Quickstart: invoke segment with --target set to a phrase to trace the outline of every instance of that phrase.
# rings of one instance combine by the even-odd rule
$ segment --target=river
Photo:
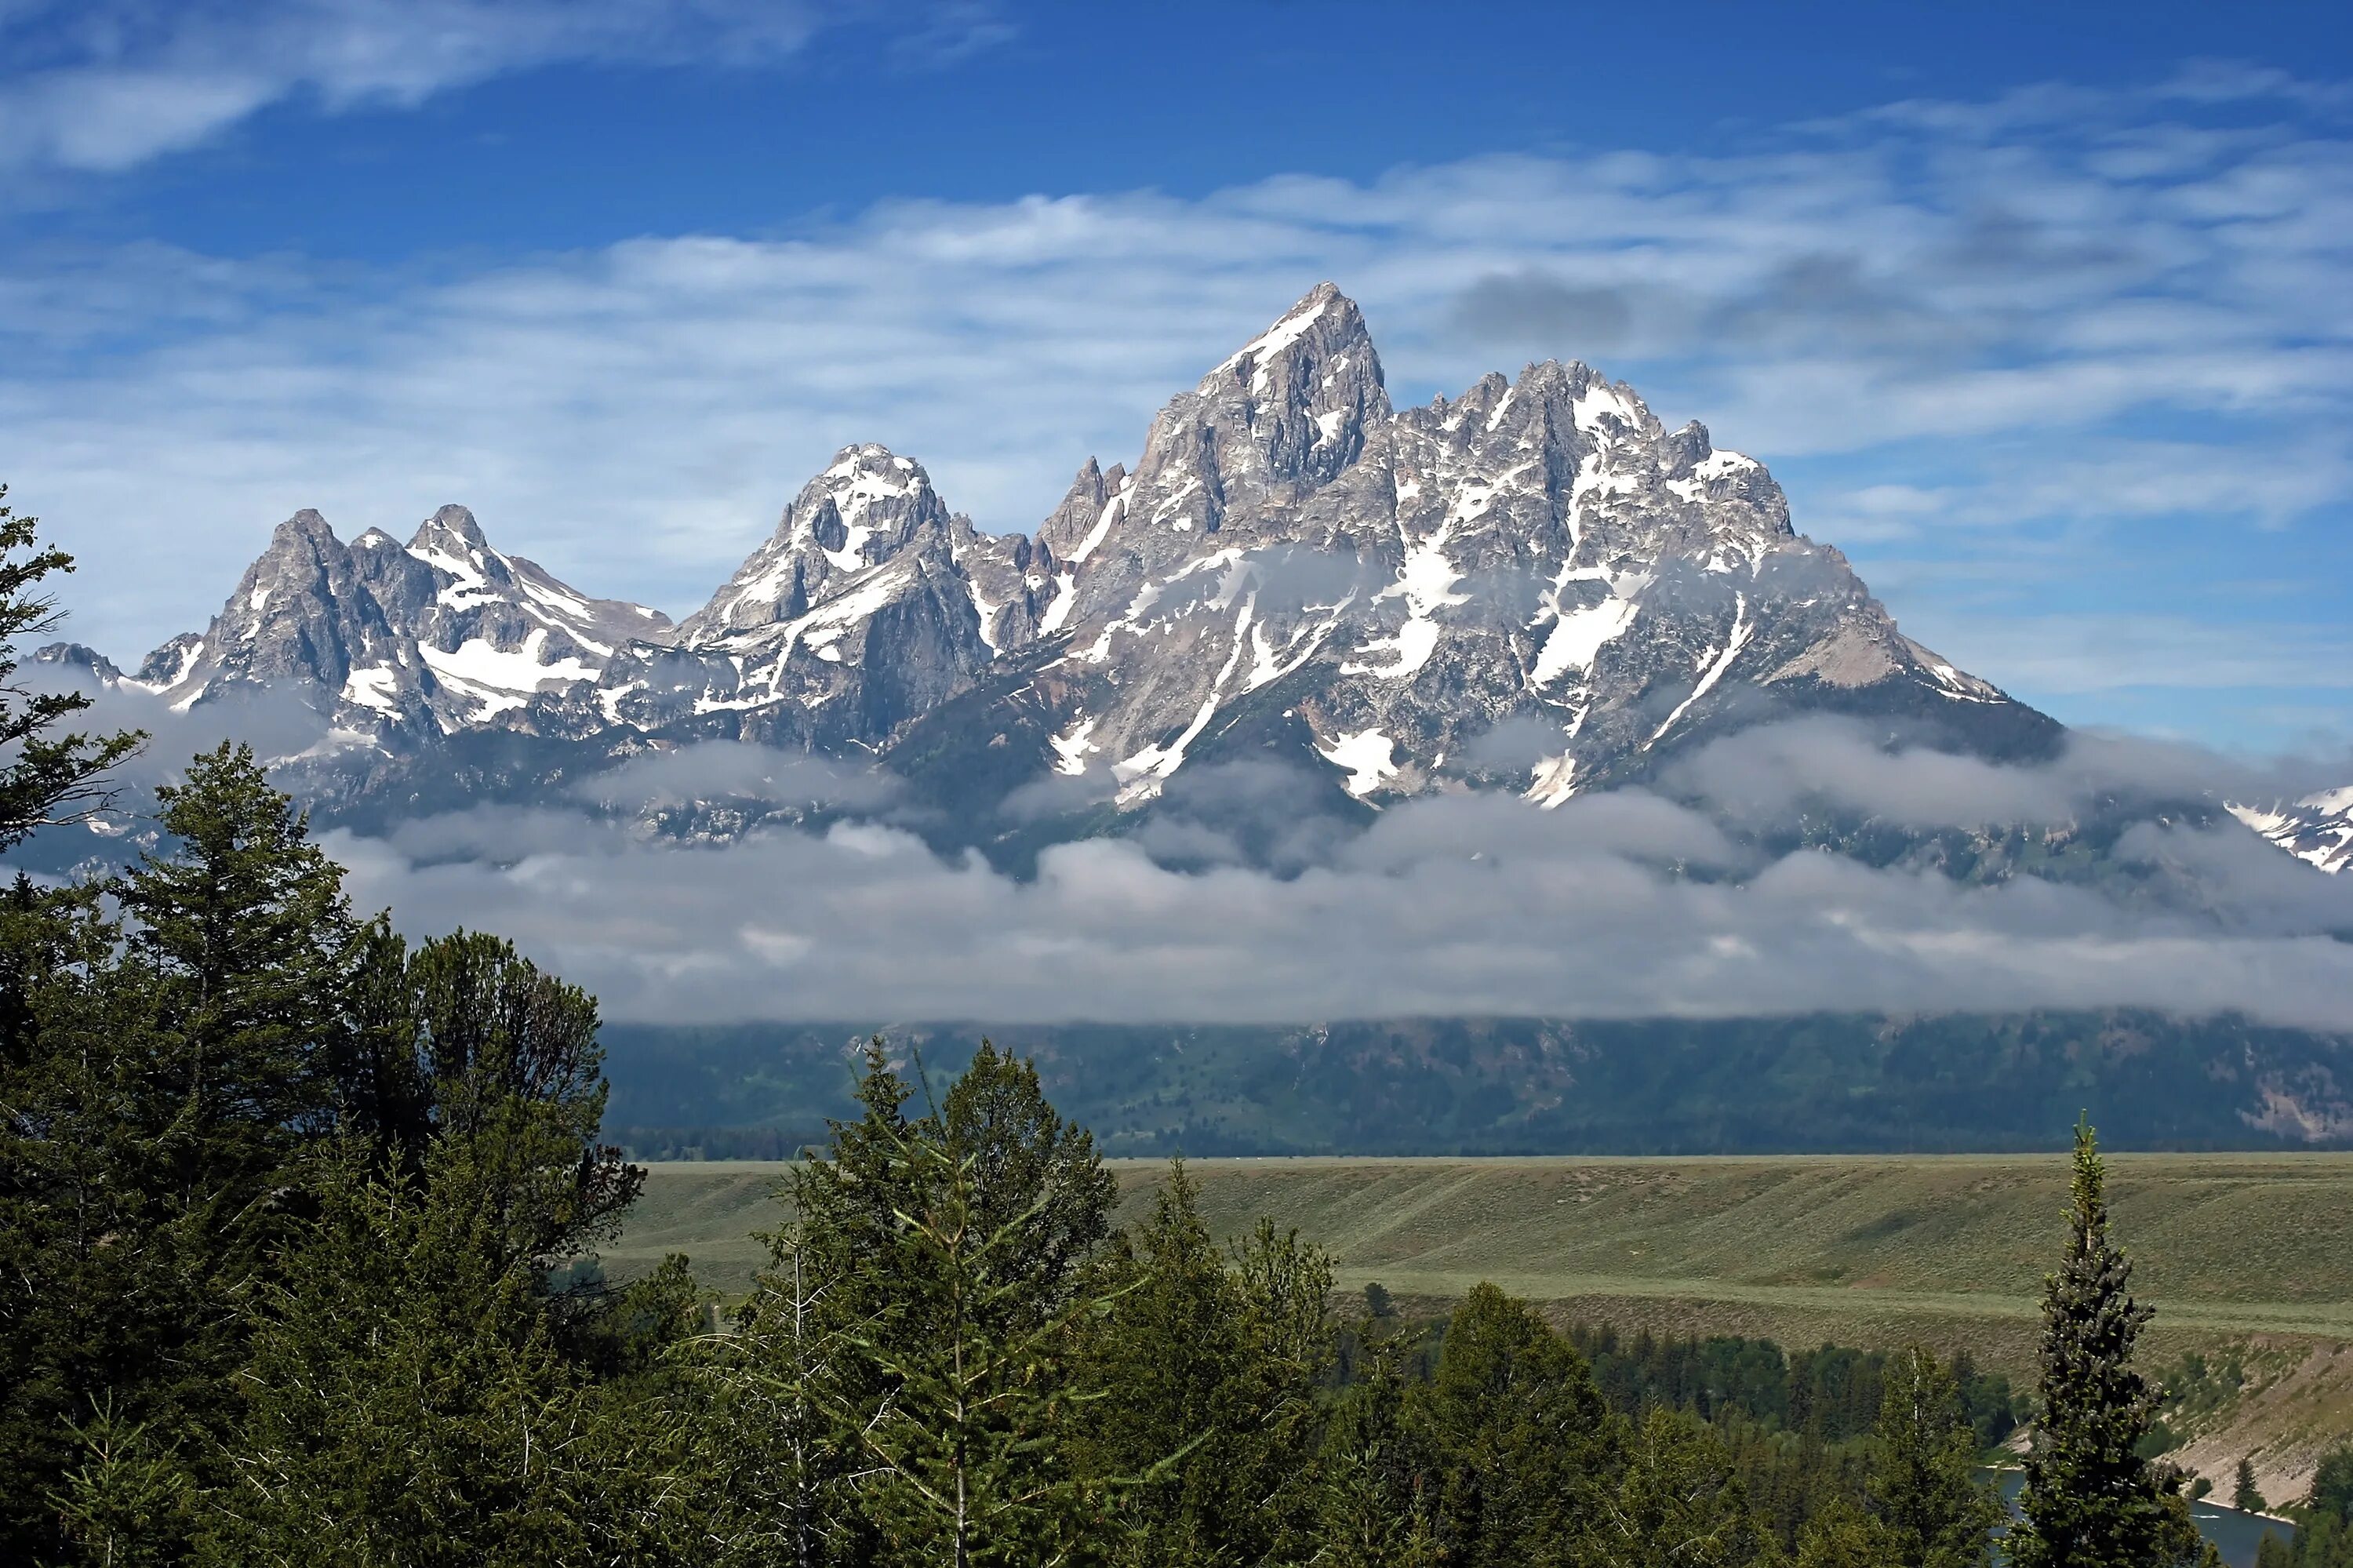
[[[2295,1527],[2286,1521],[2223,1507],[2207,1499],[2192,1503],[2192,1515],[2204,1537],[2217,1546],[2229,1568],[2253,1568],[2260,1542],[2267,1531],[2286,1540],[2294,1538]],[[1999,1472],[2002,1499],[2014,1513],[2017,1497],[2024,1483],[2023,1470],[2008,1469]]]

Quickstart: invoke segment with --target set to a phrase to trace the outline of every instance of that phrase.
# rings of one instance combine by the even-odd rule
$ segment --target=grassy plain
[[[1799,1347],[1826,1341],[1883,1348],[1915,1339],[2031,1379],[2041,1281],[2062,1243],[2067,1164],[2063,1155],[2002,1156],[1401,1159],[1228,1159],[1191,1161],[1206,1220],[1222,1235],[1239,1234],[1263,1214],[1330,1250],[1344,1290],[1375,1279],[1405,1301],[1438,1308],[1483,1279],[1545,1305],[1554,1316],[1684,1332],[1746,1332]],[[2193,1451],[2224,1467],[2252,1451],[2274,1485],[2292,1486],[2320,1439],[2353,1433],[2353,1154],[2117,1155],[2110,1160],[2116,1226],[2136,1262],[2135,1290],[2159,1311],[2148,1345],[2155,1367],[2189,1352],[2238,1360],[2245,1387],[2208,1413]],[[787,1166],[762,1161],[657,1163],[628,1234],[606,1255],[616,1273],[636,1272],[672,1251],[687,1252],[708,1287],[731,1294],[745,1288],[765,1251],[749,1234],[781,1216],[770,1197]],[[1114,1161],[1126,1214],[1138,1212],[1166,1171],[1161,1162]]]

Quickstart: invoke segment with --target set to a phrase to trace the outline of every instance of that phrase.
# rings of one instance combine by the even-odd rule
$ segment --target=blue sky
[[[1800,529],[1841,546],[1914,636],[2063,717],[2261,750],[2341,750],[2353,740],[2353,34],[2342,5],[1453,7],[1309,3],[1157,6],[376,0],[0,0],[0,477],[83,558],[73,632],[122,659],[206,618],[279,518],[316,504],[346,536],[466,502],[498,541],[589,588],[689,610],[765,533],[784,499],[844,440],[879,439],[926,462],[948,500],[995,529],[1034,526],[1084,456],[1132,460],[1156,406],[1326,276],[1364,303],[1401,403],[1546,355],[1579,356],[1632,382],[1671,425],[1694,416],[1783,479]]]

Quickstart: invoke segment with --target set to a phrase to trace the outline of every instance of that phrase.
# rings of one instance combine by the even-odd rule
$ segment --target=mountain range
[[[947,504],[919,461],[871,444],[846,448],[786,505],[774,531],[702,608],[677,623],[644,606],[594,597],[492,546],[470,511],[443,506],[406,543],[373,528],[345,544],[313,510],[284,521],[206,629],[170,639],[127,674],[79,647],[42,651],[188,711],[265,690],[293,694],[322,721],[325,738],[281,765],[327,817],[360,820],[540,792],[633,758],[712,741],[744,742],[887,769],[946,814],[1012,840],[1117,830],[1190,768],[1259,759],[1303,768],[1345,811],[1439,789],[1508,790],[1544,805],[1647,777],[1688,748],[1764,720],[1821,712],[1858,715],[1885,734],[1996,759],[2037,759],[2058,747],[2060,725],[1906,638],[1836,549],[1795,531],[1785,495],[1760,461],[1718,446],[1698,422],[1668,430],[1633,389],[1577,363],[1545,362],[1418,408],[1394,408],[1363,313],[1327,282],[1160,409],[1133,465],[1088,461],[1033,534],[988,535]]]

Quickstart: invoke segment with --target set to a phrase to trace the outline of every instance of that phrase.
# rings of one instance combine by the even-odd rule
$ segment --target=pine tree
[[[2306,1507],[2314,1512],[2330,1515],[2345,1525],[2353,1525],[2353,1443],[2336,1446],[2320,1458],[2308,1491]]]
[[[132,924],[132,943],[159,976],[176,1043],[164,1068],[184,1104],[187,1133],[181,1180],[191,1195],[225,1185],[238,1198],[276,1167],[304,1131],[322,1125],[331,1107],[330,1071],[353,925],[342,889],[342,870],[309,841],[307,819],[269,783],[248,747],[226,744],[191,761],[184,782],[157,790],[169,852],[148,853],[111,889]]]
[[[1797,1568],[1889,1568],[1917,1563],[1917,1556],[1906,1556],[1886,1524],[1843,1496],[1835,1496],[1806,1522],[1800,1533],[1796,1556]]]
[[[422,944],[406,969],[420,1058],[408,1075],[429,1086],[428,1123],[435,1139],[467,1139],[488,1166],[480,1176],[502,1226],[503,1261],[543,1268],[561,1259],[593,1251],[617,1233],[619,1219],[641,1190],[645,1173],[598,1138],[607,1095],[596,1001],[584,991],[541,970],[501,938],[461,932]]]
[[[1096,1481],[1145,1478],[1119,1505],[1126,1538],[1114,1555],[1118,1562],[1174,1567],[1258,1559],[1261,1551],[1236,1549],[1236,1540],[1254,1537],[1262,1520],[1250,1504],[1247,1459],[1236,1453],[1235,1427],[1249,1420],[1247,1383],[1251,1373],[1242,1293],[1194,1205],[1197,1188],[1179,1162],[1155,1194],[1153,1211],[1107,1265],[1106,1277],[1121,1292],[1108,1314],[1085,1335],[1084,1380],[1105,1394],[1084,1411],[1072,1448],[1073,1463]]]
[[[1633,1564],[1672,1563],[1678,1568],[1748,1568],[1778,1561],[1777,1545],[1750,1511],[1746,1494],[1717,1435],[1705,1424],[1678,1413],[1655,1408],[1637,1425],[1628,1445],[1622,1481],[1598,1510],[1599,1562]]]
[[[294,1250],[286,1277],[262,1293],[262,1325],[240,1379],[248,1406],[239,1430],[227,1443],[233,1479],[207,1495],[207,1558],[227,1563],[373,1564],[378,1563],[548,1564],[586,1561],[593,1532],[583,1515],[599,1479],[584,1462],[584,1436],[594,1424],[594,1388],[559,1352],[535,1279],[503,1260],[503,1229],[485,1200],[497,1161],[456,1140],[429,1153],[423,1175],[372,1178],[352,1160],[317,1181],[322,1213]]]
[[[2010,1537],[2009,1556],[2017,1568],[2145,1568],[2200,1562],[2206,1552],[2178,1492],[2137,1452],[2154,1420],[2157,1397],[2132,1365],[2136,1341],[2153,1313],[2128,1295],[2131,1263],[2110,1240],[2104,1167],[2092,1128],[2080,1120],[2075,1131],[2067,1246],[2060,1269],[2046,1278],[2042,1348],[2041,1413],[2021,1501],[2023,1519]]]
[[[217,1441],[202,1512],[206,1552],[218,1563],[663,1563],[696,1539],[695,1446],[679,1418],[692,1390],[675,1361],[697,1322],[692,1284],[681,1259],[617,1291],[590,1269],[575,1287],[553,1292],[550,1272],[610,1235],[643,1176],[596,1141],[605,1093],[594,1000],[486,937],[462,934],[405,951],[378,934],[366,955],[371,1064],[339,1092],[343,1130],[300,1170],[314,1212],[292,1226],[278,1271],[255,1292],[253,1343],[238,1375],[241,1416]],[[410,1103],[397,1118],[349,1114],[368,1084],[402,1083]]]
[[[113,795],[105,775],[136,750],[145,736],[135,732],[102,736],[58,732],[60,724],[92,706],[90,697],[79,693],[36,693],[15,682],[20,641],[54,630],[61,620],[52,600],[40,590],[44,577],[74,570],[71,556],[37,542],[35,518],[16,516],[5,503],[7,489],[0,484],[0,852],[13,847],[41,827],[79,821],[109,804]]]
[[[58,1500],[61,1528],[83,1561],[118,1568],[144,1568],[175,1563],[192,1528],[193,1485],[178,1457],[154,1440],[149,1426],[118,1418],[111,1398],[100,1396],[90,1421],[69,1428],[83,1459],[68,1477]]]
[[[2263,1513],[2268,1506],[2257,1485],[2251,1458],[2242,1456],[2237,1465],[2232,1507],[2242,1512]]]
[[[342,946],[348,930],[337,870],[308,844],[301,821],[246,755],[225,748],[192,763],[185,783],[161,791],[172,846],[103,887],[42,894],[20,884],[0,917],[0,1026],[8,1037],[0,1074],[0,1242],[14,1292],[0,1294],[0,1341],[24,1374],[0,1391],[0,1445],[26,1484],[0,1495],[0,1545],[54,1550],[64,1467],[97,1459],[59,1446],[64,1433],[100,1414],[160,1453],[201,1456],[234,1414],[233,1371],[243,1356],[254,1292],[268,1281],[303,1200],[293,1168],[324,1124],[327,1046],[339,1028]],[[126,919],[118,923],[95,900],[111,892]]]
[[[863,1456],[856,1433],[840,1415],[852,1403],[842,1396],[847,1363],[858,1353],[849,1333],[863,1325],[845,1325],[828,1307],[836,1285],[796,1224],[769,1234],[770,1260],[737,1316],[734,1332],[713,1338],[710,1378],[717,1397],[705,1415],[709,1439],[703,1460],[718,1513],[713,1533],[724,1545],[719,1561],[782,1568],[828,1568],[853,1561],[859,1532],[852,1487]]]
[[[797,1169],[790,1186],[804,1260],[826,1283],[809,1328],[840,1342],[817,1391],[835,1429],[858,1454],[858,1516],[845,1522],[839,1545],[850,1560],[955,1563],[1058,1562],[1072,1551],[1095,1515],[1088,1489],[1064,1462],[1079,1393],[1071,1378],[1078,1327],[1107,1311],[1110,1293],[1096,1271],[1114,1189],[1087,1134],[1065,1122],[1044,1098],[1033,1065],[985,1047],[934,1115],[907,1118],[908,1091],[876,1039],[858,1086],[861,1118],[834,1126],[828,1152]]]
[[[1536,1564],[1571,1561],[1593,1510],[1595,1483],[1610,1467],[1618,1428],[1594,1385],[1581,1356],[1526,1305],[1485,1282],[1472,1290],[1450,1320],[1432,1382],[1416,1391],[1409,1409],[1417,1439],[1434,1460],[1432,1507],[1436,1537],[1448,1561]]]
[[[1870,1487],[1891,1544],[1889,1562],[1909,1568],[1982,1568],[1991,1555],[1991,1532],[2002,1513],[1992,1489],[1977,1479],[1978,1446],[1951,1372],[1927,1351],[1915,1345],[1889,1359],[1883,1375],[1883,1399],[1876,1428],[1880,1449]]]
[[[1283,1542],[1307,1533],[1314,1501],[1311,1466],[1319,1435],[1316,1389],[1327,1361],[1328,1260],[1265,1225],[1229,1255],[1211,1238],[1196,1208],[1197,1186],[1178,1161],[1133,1237],[1123,1237],[1105,1272],[1113,1297],[1111,1309],[1086,1337],[1082,1380],[1092,1393],[1073,1449],[1073,1463],[1098,1483],[1121,1489],[1117,1514],[1128,1532],[1118,1559],[1141,1565],[1264,1562]]]
[[[0,1489],[0,1561],[61,1561],[68,1549],[55,1499],[75,1469],[100,1461],[75,1429],[142,1430],[149,1446],[185,1375],[187,1340],[206,1339],[212,1324],[202,1291],[202,1238],[186,1216],[164,1204],[152,1178],[177,1103],[156,1086],[152,1067],[161,1024],[142,965],[121,953],[119,931],[92,896],[37,889],[22,877],[0,897],[0,953],[6,957],[4,1055],[0,1054],[0,1469],[13,1483]]]
[[[1397,1340],[1386,1338],[1370,1342],[1364,1379],[1342,1394],[1330,1418],[1316,1465],[1318,1563],[1333,1568],[1430,1568],[1440,1561],[1423,1486],[1423,1462],[1405,1422],[1405,1393],[1398,1365],[1403,1351]]]
[[[950,1143],[934,1126],[913,1128],[892,1156],[894,1187],[916,1197],[898,1213],[891,1247],[867,1263],[887,1304],[874,1322],[849,1336],[889,1393],[877,1406],[849,1413],[872,1478],[865,1502],[891,1560],[960,1568],[1044,1568],[1071,1561],[1081,1544],[1085,1493],[1061,1461],[1073,1404],[1067,1359],[1073,1324],[1103,1303],[1020,1274],[1019,1260],[1033,1255],[1051,1193],[1040,1191],[1029,1208],[1003,1217],[1004,1194],[983,1186],[984,1153]]]
[[[1044,1095],[1034,1063],[998,1051],[987,1039],[943,1100],[937,1120],[941,1141],[972,1164],[976,1225],[986,1232],[1008,1231],[991,1264],[1027,1287],[1006,1296],[1004,1305],[1017,1316],[1005,1326],[1015,1330],[1060,1312],[1082,1284],[1084,1267],[1109,1235],[1117,1183],[1102,1166],[1091,1132],[1060,1117]]]

